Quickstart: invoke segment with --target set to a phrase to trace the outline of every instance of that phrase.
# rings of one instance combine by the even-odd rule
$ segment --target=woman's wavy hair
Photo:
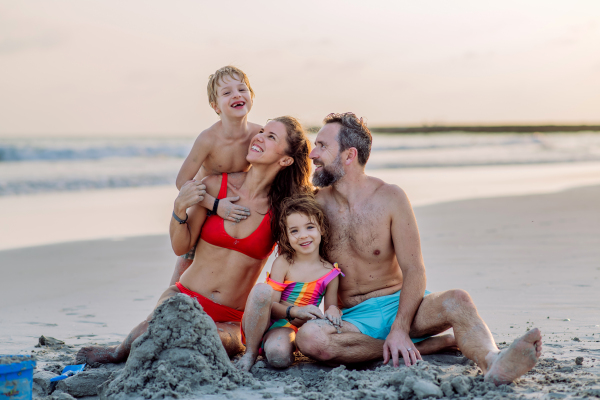
[[[319,247],[319,255],[323,260],[327,260],[327,252],[329,245],[329,225],[328,220],[322,208],[316,200],[314,195],[309,193],[303,193],[288,198],[284,200],[278,220],[280,234],[277,238],[278,250],[278,254],[284,256],[289,263],[293,263],[293,258],[296,253],[290,243],[287,226],[287,217],[295,213],[306,215],[319,229],[321,236],[321,241]]]
[[[269,120],[281,122],[286,128],[288,149],[285,153],[293,159],[293,163],[289,166],[281,170],[276,176],[271,186],[269,193],[270,208],[273,215],[271,222],[272,232],[275,239],[279,238],[281,233],[278,221],[281,214],[282,205],[285,199],[295,195],[312,193],[312,187],[310,183],[310,177],[311,169],[309,156],[310,152],[310,142],[302,126],[298,120],[289,116],[283,116]]]

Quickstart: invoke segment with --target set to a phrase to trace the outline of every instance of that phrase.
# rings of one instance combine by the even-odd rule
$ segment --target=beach
[[[501,348],[533,327],[541,328],[544,337],[543,368],[521,379],[515,393],[541,396],[555,390],[570,396],[583,391],[574,383],[585,382],[591,389],[598,388],[600,369],[600,249],[597,238],[600,233],[600,171],[597,163],[431,169],[377,170],[374,175],[399,184],[411,198],[419,226],[430,292],[461,288],[468,291]],[[74,355],[80,347],[91,343],[115,344],[122,340],[133,326],[148,315],[169,281],[175,261],[166,230],[175,188],[161,186],[4,197],[0,199],[3,221],[9,220],[14,234],[3,224],[2,233],[4,248],[0,253],[0,265],[3,284],[0,304],[0,341],[2,354],[38,354],[38,368],[58,363],[64,365],[74,362]],[[59,350],[34,348],[41,335],[57,338],[69,345]],[[548,375],[568,366],[563,381],[542,383],[538,375]],[[260,375],[275,379],[281,372],[266,373],[263,361]],[[298,374],[305,362],[301,362],[289,371]],[[583,357],[582,365],[575,365],[575,357]],[[262,274],[270,268],[271,259]]]

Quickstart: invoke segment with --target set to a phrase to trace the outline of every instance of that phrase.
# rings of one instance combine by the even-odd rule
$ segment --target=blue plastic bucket
[[[32,398],[33,369],[35,368],[36,363],[33,357],[24,355],[0,355],[0,400],[10,399],[13,400],[28,400]]]

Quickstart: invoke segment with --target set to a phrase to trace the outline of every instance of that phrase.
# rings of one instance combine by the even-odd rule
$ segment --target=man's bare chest
[[[389,252],[392,245],[390,231],[390,220],[388,215],[382,210],[372,206],[366,205],[358,209],[341,211],[327,208],[330,225],[330,255],[333,260],[341,262],[345,259],[349,259],[355,257],[359,257],[364,260],[373,258],[377,259],[381,254]]]

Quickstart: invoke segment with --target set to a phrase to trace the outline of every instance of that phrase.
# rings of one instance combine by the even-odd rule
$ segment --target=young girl
[[[242,324],[242,334],[246,336],[246,352],[237,364],[240,369],[250,370],[259,353],[259,349],[263,350],[269,363],[275,367],[287,367],[294,361],[295,341],[296,332],[306,321],[319,318],[328,320],[334,325],[340,328],[342,312],[337,306],[338,275],[343,275],[338,267],[324,260],[328,243],[328,224],[323,211],[312,195],[302,195],[285,199],[279,220],[281,234],[277,241],[280,255],[274,262],[265,284],[257,284],[248,298]],[[324,296],[325,300],[325,314],[321,313],[319,306]]]

